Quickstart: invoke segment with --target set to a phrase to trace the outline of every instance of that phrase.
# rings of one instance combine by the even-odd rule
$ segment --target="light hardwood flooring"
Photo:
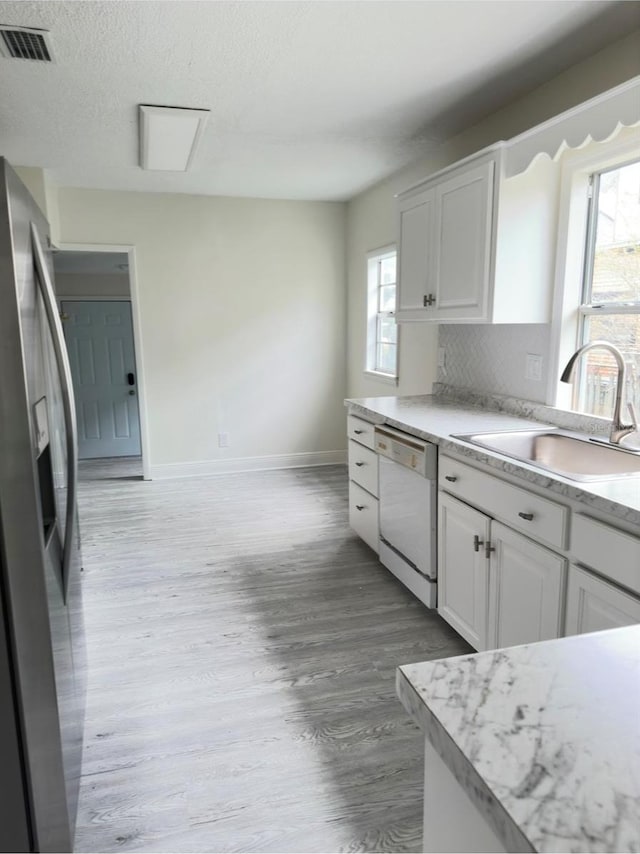
[[[85,750],[75,851],[230,852],[302,852],[419,851],[422,819],[422,737],[395,697],[394,681],[397,664],[468,652],[467,644],[434,613],[426,609],[379,564],[376,557],[347,527],[347,470],[341,466],[145,482],[124,463],[83,462],[81,466],[80,512],[85,572],[84,588],[89,670]]]

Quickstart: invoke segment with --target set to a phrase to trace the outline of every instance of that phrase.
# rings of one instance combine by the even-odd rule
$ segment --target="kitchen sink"
[[[575,480],[584,481],[606,480],[640,474],[640,452],[623,449],[594,439],[581,438],[545,427],[541,430],[509,431],[456,435],[452,437],[499,453]]]

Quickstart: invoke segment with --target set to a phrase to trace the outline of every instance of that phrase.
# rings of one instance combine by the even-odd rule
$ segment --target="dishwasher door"
[[[384,456],[379,455],[379,509],[381,538],[425,576],[435,581],[437,573],[436,554],[436,481]]]

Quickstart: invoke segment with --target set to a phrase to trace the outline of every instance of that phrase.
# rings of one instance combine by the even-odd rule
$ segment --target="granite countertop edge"
[[[396,668],[396,693],[406,711],[423,733],[472,802],[502,842],[506,850],[514,852],[535,852],[535,848],[510,815],[503,804],[442,724],[420,695],[405,672],[406,665]]]
[[[577,481],[546,471],[492,451],[457,440],[447,433],[427,430],[402,419],[383,414],[380,410],[364,403],[362,399],[345,399],[345,405],[352,414],[361,416],[375,424],[385,424],[438,445],[444,450],[513,476],[518,479],[546,489],[561,497],[567,497],[631,524],[640,525],[640,504],[628,503],[622,495],[626,485],[635,478],[615,478],[599,481]],[[487,416],[503,416],[507,425],[504,429],[547,426],[556,430],[556,425],[496,409],[486,409],[470,404],[466,405],[459,400],[450,400],[442,396],[425,395],[407,397],[406,400],[424,401],[425,413],[429,409],[441,413],[455,407],[457,413],[466,411],[477,417]],[[601,494],[600,485],[605,485],[611,491],[618,491],[621,497],[612,497]],[[400,400],[404,398],[383,398],[379,401]],[[370,398],[366,401],[373,401],[377,398]]]

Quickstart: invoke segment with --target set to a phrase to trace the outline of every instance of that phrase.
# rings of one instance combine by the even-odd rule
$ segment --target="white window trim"
[[[555,285],[551,324],[548,381],[546,396],[547,403],[560,409],[571,410],[572,389],[570,385],[558,382],[560,375],[567,362],[578,346],[579,325],[578,320],[578,310],[582,300],[586,234],[588,213],[588,190],[589,176],[595,172],[620,165],[638,158],[638,129],[629,129],[622,137],[607,143],[600,143],[583,151],[567,152],[563,159],[561,169],[557,250],[556,258]]]
[[[389,244],[366,253],[366,305],[365,328],[365,362],[363,370],[364,375],[373,379],[392,385],[397,386],[399,382],[400,366],[400,324],[396,324],[397,333],[396,356],[396,374],[390,374],[374,370],[370,367],[376,363],[375,352],[377,333],[377,329],[372,331],[372,327],[377,321],[377,292],[373,295],[369,281],[369,265],[372,260],[378,260],[387,255],[397,254],[397,244]]]

